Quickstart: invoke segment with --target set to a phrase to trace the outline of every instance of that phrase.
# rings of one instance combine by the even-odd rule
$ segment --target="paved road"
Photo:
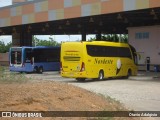
[[[82,83],[78,82],[75,80],[71,78],[62,78],[59,74],[58,72],[45,72],[42,74],[26,74],[26,76],[31,78],[34,79],[34,78],[44,80],[52,80],[61,82],[65,82],[88,90],[96,93],[101,94],[105,96],[109,96],[119,101],[125,105],[128,108],[132,110],[141,111],[160,111],[160,78],[155,77],[154,79],[147,77],[150,79],[146,79],[146,77],[143,78],[143,75],[141,78],[143,79],[116,79],[100,81],[93,81],[93,80]],[[160,75],[159,72],[158,75]]]

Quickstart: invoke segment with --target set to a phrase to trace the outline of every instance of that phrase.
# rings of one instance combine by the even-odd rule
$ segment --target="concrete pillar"
[[[12,36],[12,46],[21,46],[20,43],[20,33],[13,33]]]
[[[22,32],[20,35],[20,46],[32,46],[32,34],[27,32],[28,33]]]
[[[119,39],[119,43],[123,42],[122,41],[122,35],[120,33]]]
[[[32,34],[30,33],[20,32],[22,33],[13,33],[12,36],[12,46],[32,46]]]
[[[82,41],[86,41],[86,33],[82,33]]]
[[[101,41],[101,33],[97,33],[99,34],[96,34],[96,40]]]

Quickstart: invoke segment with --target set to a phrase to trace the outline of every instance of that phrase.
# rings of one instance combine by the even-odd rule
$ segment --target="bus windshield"
[[[22,53],[22,49],[20,48],[14,48],[16,49],[12,48],[11,53],[11,64],[21,64],[22,62],[22,56],[21,58]]]
[[[131,45],[129,45],[131,49],[133,56],[135,65],[136,64],[137,66],[138,62],[137,58],[136,49]]]

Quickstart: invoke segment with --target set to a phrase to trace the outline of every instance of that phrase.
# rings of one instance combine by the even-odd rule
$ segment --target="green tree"
[[[47,40],[41,40],[35,37],[33,37],[32,45],[35,46],[60,46],[60,43],[59,43],[53,39],[54,38],[49,37],[49,41]]]
[[[5,46],[4,42],[0,41],[0,53],[5,53]]]
[[[122,39],[124,43],[128,43],[128,34],[123,34],[122,37]]]
[[[12,42],[8,42],[10,43],[7,43],[7,45],[5,45],[6,52],[9,52],[9,50],[12,46]]]
[[[1,41],[0,42],[0,53],[4,53],[9,52],[9,50],[12,45],[11,41],[9,44],[8,42],[6,46],[5,43]]]
[[[102,34],[101,39],[101,41],[106,41],[115,42],[119,42],[120,41],[121,42],[128,43],[128,35],[126,34],[119,35],[117,34],[108,34],[106,35]],[[96,38],[92,38],[90,39],[88,40],[90,41],[96,41]]]

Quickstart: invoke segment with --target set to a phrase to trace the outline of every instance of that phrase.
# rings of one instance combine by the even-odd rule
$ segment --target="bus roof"
[[[37,46],[33,47],[27,46],[23,46],[19,47],[10,47],[13,48],[59,48],[59,46]]]
[[[36,47],[32,47],[35,48],[59,48],[59,46],[34,46]]]
[[[20,47],[10,47],[14,49],[15,48],[15,49],[18,48],[32,48],[34,47],[26,46],[22,46]]]

